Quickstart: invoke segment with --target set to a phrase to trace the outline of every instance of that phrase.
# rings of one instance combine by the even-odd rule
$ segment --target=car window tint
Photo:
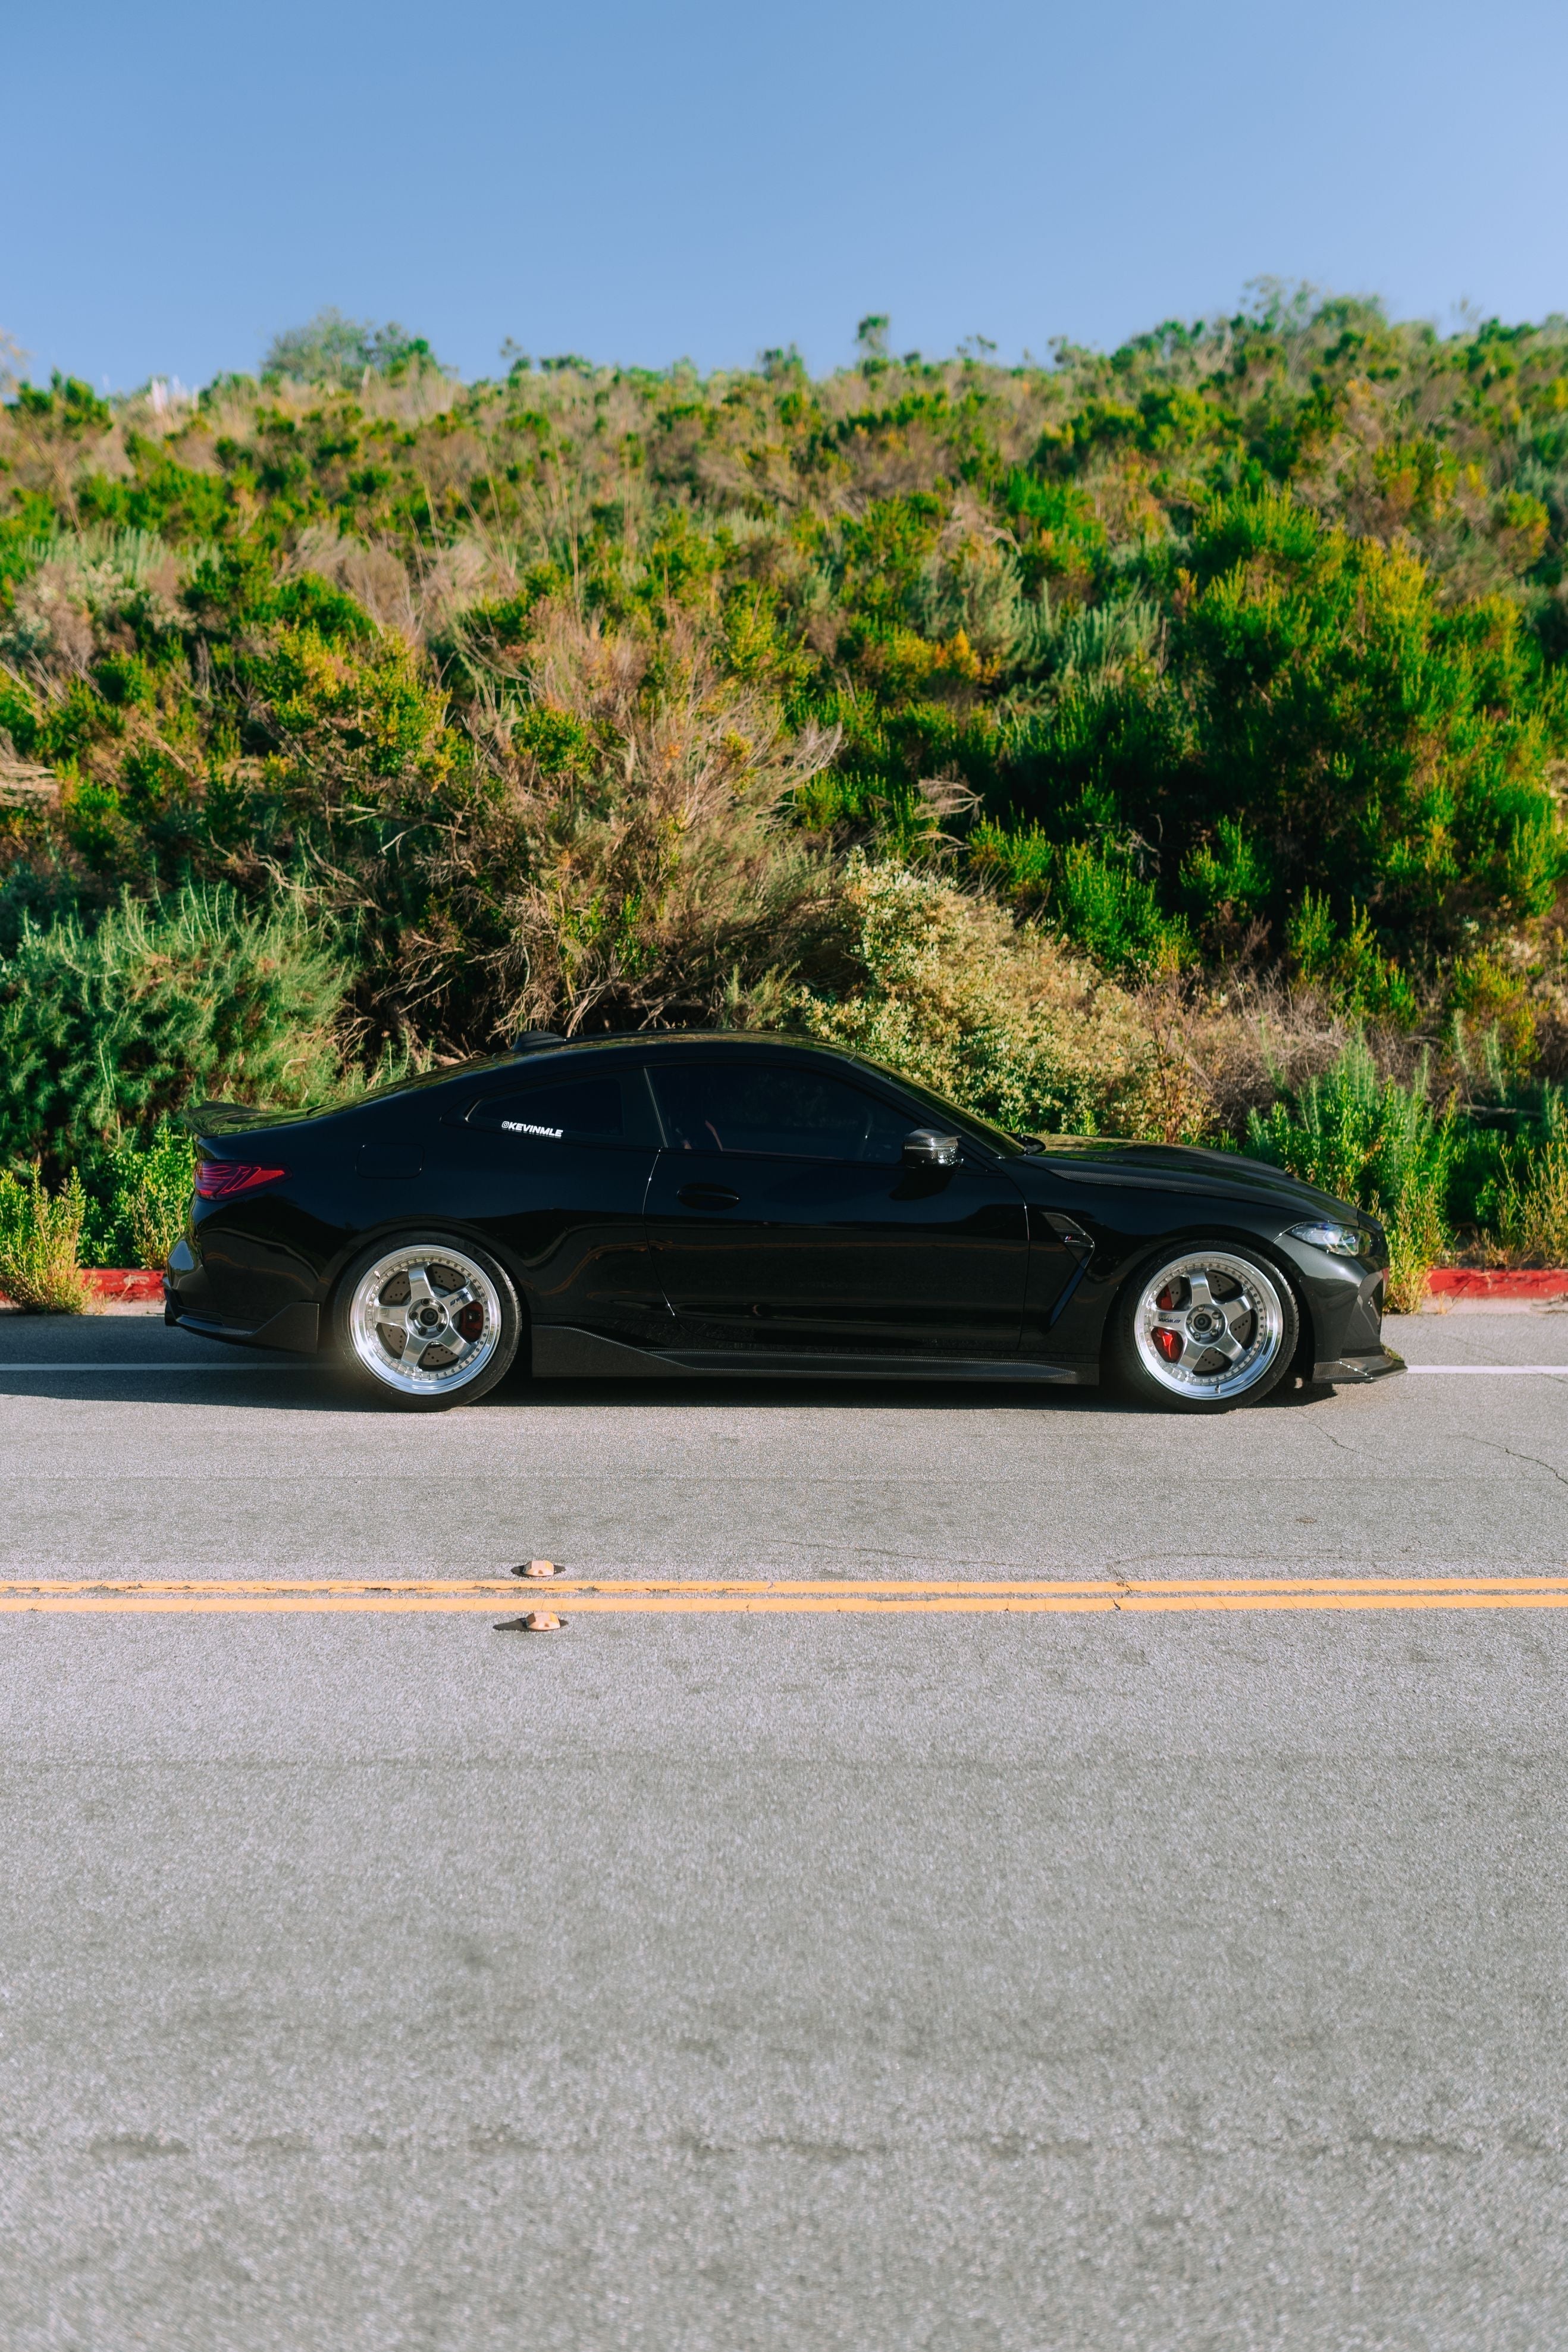
[[[626,1109],[621,1079],[605,1076],[535,1087],[511,1094],[485,1097],[476,1104],[469,1116],[469,1125],[544,1140],[619,1141],[626,1133]]]
[[[711,1065],[680,1065],[650,1070],[669,1146],[679,1150],[759,1154],[896,1163],[913,1121],[904,1113],[831,1075],[798,1066],[727,1063]]]

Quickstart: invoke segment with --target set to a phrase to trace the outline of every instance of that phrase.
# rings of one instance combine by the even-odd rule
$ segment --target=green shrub
[[[1568,1104],[1561,1089],[1550,1086],[1543,1089],[1539,1115],[1521,1135],[1500,1142],[1489,1156],[1490,1180],[1478,1188],[1478,1203],[1499,1244],[1513,1260],[1545,1265],[1568,1265]]]
[[[89,1202],[82,1252],[89,1265],[162,1267],[184,1226],[194,1183],[196,1144],[186,1129],[164,1119],[149,1130],[133,1132],[89,1154],[81,1169]]]
[[[1447,1214],[1448,1182],[1457,1144],[1457,1110],[1452,1101],[1438,1114],[1431,1104],[1425,1064],[1408,1087],[1392,1077],[1380,1083],[1369,1047],[1360,1036],[1353,1038],[1331,1070],[1276,1101],[1267,1115],[1253,1110],[1248,1118],[1247,1150],[1342,1201],[1360,1206],[1384,1222],[1389,1245],[1388,1303],[1395,1312],[1416,1312],[1426,1295],[1427,1275],[1452,1243]]]
[[[1120,978],[1147,978],[1178,970],[1192,961],[1193,941],[1183,919],[1163,914],[1154,885],[1138,875],[1129,858],[1102,853],[1087,843],[1054,844],[1037,824],[1009,829],[982,818],[967,838],[970,868],[1017,905],[1040,907],[1048,924]]]
[[[1330,525],[1291,488],[1217,496],[1201,513],[1182,562],[1181,614],[1172,628],[1171,667],[1198,717],[1189,752],[1209,809],[1245,819],[1256,829],[1286,887],[1326,889],[1344,913],[1373,907],[1382,937],[1456,939],[1463,918],[1513,919],[1548,908],[1565,850],[1544,747],[1562,717],[1536,642],[1516,607],[1497,597],[1447,610],[1423,562],[1408,549]],[[1370,930],[1352,961],[1369,967]]]
[[[1191,940],[1180,919],[1163,916],[1153,884],[1139,877],[1129,863],[1101,855],[1085,842],[1069,845],[1059,858],[1051,899],[1051,912],[1068,937],[1115,973],[1143,976],[1176,970],[1192,959]]]
[[[297,1104],[333,1089],[341,1066],[334,1034],[351,975],[303,914],[289,904],[255,916],[221,886],[142,902],[127,898],[89,929],[73,914],[40,929],[26,920],[16,950],[0,961],[0,1059],[8,1079],[0,1105],[0,1161],[25,1162],[44,1152],[68,1164],[133,1127],[154,1121],[199,1097],[225,1094],[257,1102]]]
[[[1352,906],[1349,933],[1340,939],[1327,900],[1308,888],[1293,911],[1286,931],[1291,961],[1299,978],[1321,985],[1339,1009],[1352,1020],[1381,1020],[1406,1029],[1415,1024],[1421,1009],[1408,975],[1380,950],[1365,910]]]
[[[1552,1266],[1568,1265],[1568,1138],[1557,1137],[1529,1156],[1512,1155],[1498,1206],[1497,1224],[1500,1239],[1511,1254],[1531,1264]]]
[[[395,379],[427,369],[439,373],[439,367],[426,339],[415,337],[395,321],[382,326],[349,320],[329,306],[304,325],[276,334],[261,362],[262,377],[283,376],[309,384],[356,383],[368,373]]]
[[[82,1313],[90,1291],[80,1266],[80,1245],[87,1205],[80,1179],[73,1170],[60,1192],[51,1196],[36,1167],[25,1183],[10,1173],[0,1173],[0,1291],[25,1312]]]
[[[1213,838],[1194,844],[1183,862],[1180,877],[1183,892],[1209,944],[1222,948],[1237,942],[1247,924],[1260,914],[1271,893],[1272,878],[1268,861],[1239,822],[1222,815],[1217,821]]]

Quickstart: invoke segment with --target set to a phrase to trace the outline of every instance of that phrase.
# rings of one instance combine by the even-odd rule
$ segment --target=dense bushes
[[[1496,1201],[1496,1227],[1504,1247],[1527,1264],[1559,1265],[1568,1263],[1568,1134],[1561,1119],[1535,1153],[1512,1153],[1506,1161]]]
[[[1365,1042],[1356,1037],[1330,1071],[1275,1102],[1266,1117],[1254,1110],[1248,1120],[1247,1148],[1346,1202],[1363,1206],[1384,1221],[1389,1248],[1388,1301],[1397,1311],[1415,1311],[1425,1295],[1427,1274],[1451,1243],[1447,1207],[1455,1150],[1455,1105],[1434,1108],[1425,1061],[1407,1086],[1392,1077],[1381,1081]]]
[[[1135,974],[1245,945],[1280,957],[1301,892],[1440,993],[1445,961],[1542,914],[1563,866],[1552,775],[1568,745],[1562,562],[1568,525],[1568,331],[1487,327],[1447,340],[1362,306],[1267,299],[1252,313],[1024,370],[883,358],[815,384],[788,359],[708,380],[564,365],[467,388],[442,375],[414,338],[329,317],[278,341],[265,386],[230,380],[179,410],[107,404],[65,382],[0,414],[11,512],[1,511],[0,718],[16,763],[61,780],[58,802],[16,812],[15,834],[45,833],[89,887],[226,877],[259,888],[279,866],[353,903],[372,1017],[468,1041],[499,1010],[462,986],[446,852],[468,848],[530,760],[590,770],[613,749],[550,684],[563,635],[584,626],[658,692],[670,631],[710,676],[773,701],[773,740],[833,743],[793,796],[806,824],[900,848],[928,842],[931,780],[972,795],[943,826],[956,849],[1113,967]]]
[[[999,909],[979,907],[935,877],[857,860],[850,863],[816,959],[813,980],[759,992],[746,1013],[868,1055],[1013,1130],[1092,1131],[1135,1123],[1147,1039],[1136,1008],[1119,989],[1066,954],[1058,940],[1030,927],[1020,929]]]
[[[88,1247],[128,1251],[177,1183],[163,1115],[203,1092],[300,1101],[379,1062],[487,1048],[518,1027],[769,1019],[858,1044],[1009,1122],[1239,1137],[1255,1111],[1259,1149],[1325,1161],[1383,1204],[1413,1259],[1463,1227],[1493,1250],[1539,1251],[1560,1231],[1560,1139],[1516,1112],[1568,1070],[1561,773],[1568,748],[1568,329],[1393,326],[1372,306],[1270,294],[1241,315],[1018,369],[883,354],[817,383],[787,353],[715,378],[519,362],[503,383],[458,384],[416,337],[327,315],[274,342],[261,382],[229,378],[193,401],[103,400],[63,377],[0,406],[0,1162],[84,1170]],[[1444,1185],[1409,1172],[1447,1149]]]
[[[51,1194],[35,1168],[24,1181],[9,1171],[0,1171],[0,1293],[25,1312],[80,1312],[87,1302],[88,1286],[79,1266],[87,1204],[80,1179],[74,1170],[58,1193]]]
[[[152,1129],[126,1133],[110,1144],[90,1148],[52,1192],[37,1163],[22,1176],[0,1170],[0,1293],[26,1310],[77,1312],[86,1307],[89,1295],[82,1267],[162,1267],[185,1223],[194,1186],[195,1139],[184,1124],[163,1119]]]
[[[72,912],[40,929],[25,917],[13,952],[0,959],[0,1061],[7,1081],[0,1100],[0,1161],[28,1161],[41,1153],[74,1161],[205,1095],[293,1103],[331,1089],[340,1071],[341,1021],[351,973],[294,904],[281,903],[253,918],[227,889],[186,887],[166,898],[124,899],[91,926]]]
[[[195,1139],[184,1125],[164,1118],[149,1129],[133,1129],[85,1153],[80,1170],[86,1202],[82,1239],[82,1256],[88,1265],[115,1267],[162,1267],[184,1224],[192,1194],[195,1169]]]

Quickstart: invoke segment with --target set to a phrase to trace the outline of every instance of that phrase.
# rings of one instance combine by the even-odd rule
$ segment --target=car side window
[[[783,1156],[896,1165],[913,1121],[908,1114],[831,1074],[795,1065],[726,1061],[657,1066],[649,1071],[669,1148],[676,1150]]]
[[[545,1143],[613,1144],[650,1140],[647,1110],[636,1098],[643,1087],[640,1071],[630,1076],[612,1075],[535,1084],[517,1091],[483,1097],[471,1107],[467,1123],[472,1127]]]

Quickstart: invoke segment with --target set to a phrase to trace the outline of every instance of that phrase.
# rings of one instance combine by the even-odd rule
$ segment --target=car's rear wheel
[[[1174,1255],[1163,1251],[1127,1281],[1112,1312],[1110,1343],[1114,1374],[1124,1393],[1169,1411],[1213,1412],[1262,1399],[1285,1377],[1295,1357],[1300,1330],[1299,1312],[1289,1284],[1268,1260],[1228,1244],[1200,1244]]]
[[[500,1382],[516,1358],[522,1320],[514,1290],[504,1271],[486,1252],[437,1236],[411,1234],[375,1244],[346,1269],[334,1298],[333,1329],[340,1353],[363,1382],[389,1405],[410,1411],[432,1411],[474,1401]]]

